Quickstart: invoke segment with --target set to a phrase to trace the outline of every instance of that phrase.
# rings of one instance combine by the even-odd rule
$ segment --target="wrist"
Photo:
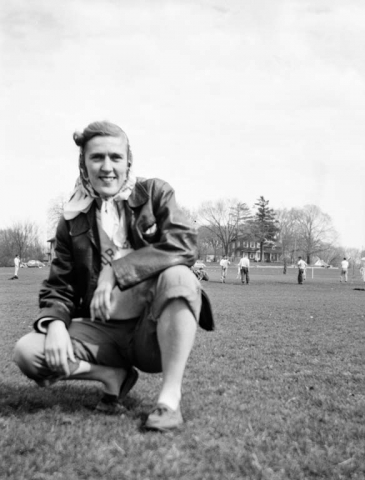
[[[64,322],[62,320],[54,319],[55,320],[51,320],[49,324],[46,327],[48,333],[50,330],[54,330],[58,329],[63,328],[66,330],[66,326]]]

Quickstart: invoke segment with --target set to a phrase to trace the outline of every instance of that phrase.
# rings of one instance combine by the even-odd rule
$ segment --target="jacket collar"
[[[94,200],[86,214],[81,213],[76,217],[70,221],[70,236],[76,236],[86,232],[90,230],[92,235],[92,236],[96,236],[97,229],[96,220],[95,210],[98,206]],[[149,198],[149,194],[141,182],[142,178],[138,178],[134,188],[129,197],[127,201],[128,205],[133,209],[138,207],[146,203]]]
[[[147,191],[144,187],[141,182],[142,178],[139,177],[127,201],[128,205],[132,208],[136,208],[146,203],[149,198],[149,195]]]

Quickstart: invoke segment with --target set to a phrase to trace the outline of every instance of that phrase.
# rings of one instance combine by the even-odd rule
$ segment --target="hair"
[[[346,257],[344,257],[344,260],[346,260]]]
[[[303,257],[300,256],[297,258],[301,259]]]
[[[93,138],[97,136],[110,136],[123,138],[127,144],[127,155],[128,167],[130,168],[133,162],[133,157],[128,138],[125,132],[117,125],[107,121],[101,121],[99,122],[94,122],[88,125],[83,131],[84,132],[75,131],[73,135],[73,139],[76,145],[80,147],[79,166],[81,178],[83,183],[87,183],[87,172],[85,164],[85,158],[84,154],[87,143]]]

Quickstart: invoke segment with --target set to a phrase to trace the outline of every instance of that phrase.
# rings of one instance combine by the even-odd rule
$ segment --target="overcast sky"
[[[0,229],[20,220],[34,220],[44,226],[50,199],[71,191],[77,176],[77,149],[71,137],[75,129],[81,130],[92,121],[107,119],[120,125],[128,133],[134,154],[136,175],[162,177],[173,185],[180,204],[192,209],[207,199],[234,198],[251,206],[262,194],[273,208],[294,207],[315,204],[332,217],[342,245],[360,248],[365,245],[365,4],[362,0],[89,0],[13,0],[1,6],[1,96]]]

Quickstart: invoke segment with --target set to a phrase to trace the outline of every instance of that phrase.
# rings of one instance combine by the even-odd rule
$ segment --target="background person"
[[[342,281],[347,282],[348,280],[348,271],[349,263],[345,256],[341,262],[341,265],[340,270],[341,268],[340,279],[340,283],[342,283]]]
[[[242,284],[246,283],[245,282],[245,278],[246,278],[246,282],[248,285],[250,280],[249,277],[249,272],[250,262],[247,256],[245,254],[240,260],[238,266],[238,271],[240,275]]]
[[[49,277],[43,284],[40,293],[40,313],[34,324],[35,330],[19,340],[15,348],[14,359],[22,371],[40,386],[47,386],[61,379],[97,380],[103,384],[104,394],[96,409],[108,413],[117,413],[121,407],[121,402],[137,381],[138,375],[136,368],[148,373],[163,372],[162,386],[155,405],[148,417],[144,427],[163,431],[180,426],[183,422],[180,407],[182,382],[186,364],[193,345],[198,321],[207,330],[213,330],[213,319],[209,301],[199,282],[189,268],[197,258],[196,232],[177,207],[174,192],[170,185],[160,179],[141,179],[134,176],[132,169],[132,156],[127,135],[117,126],[107,122],[94,122],[81,133],[75,133],[74,140],[80,148],[79,164],[80,174],[73,194],[57,227],[56,242],[56,257],[52,262]]]
[[[230,262],[228,259],[226,255],[224,255],[220,262],[221,270],[221,282],[224,283],[225,283],[228,269],[229,264],[230,266]]]
[[[360,274],[363,281],[365,284],[365,257],[363,257],[361,258],[360,269]]]
[[[14,260],[14,275],[9,280],[19,279],[18,275],[20,264],[20,259],[18,254],[16,254]]]
[[[298,268],[298,284],[303,284],[303,280],[305,279],[305,273],[307,265],[307,263],[303,260],[301,256],[300,257],[299,255],[297,264]]]

